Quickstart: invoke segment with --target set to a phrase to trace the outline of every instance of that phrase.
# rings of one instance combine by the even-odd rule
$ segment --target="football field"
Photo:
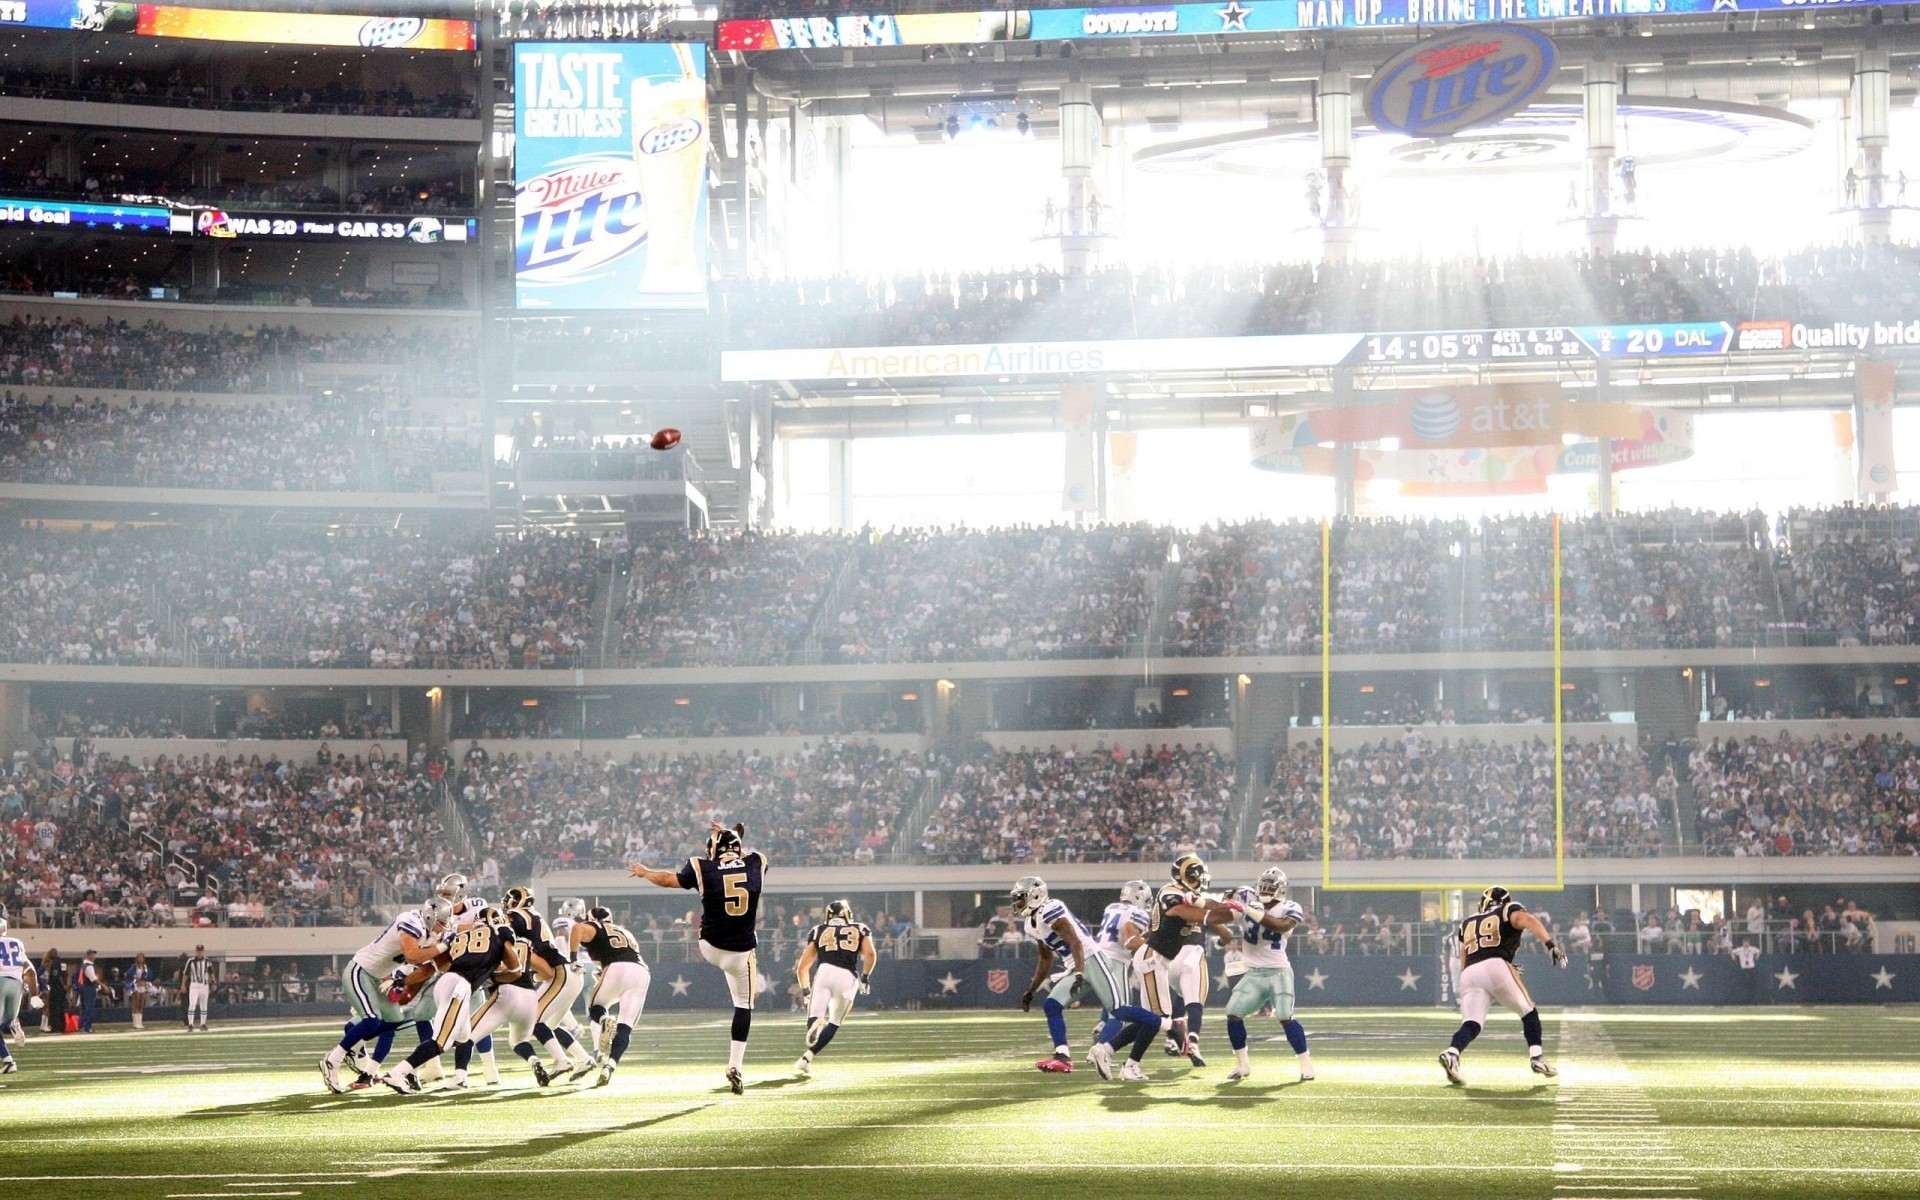
[[[799,1018],[762,1012],[754,1030],[745,1096],[727,1094],[722,1081],[728,1027],[724,1015],[647,1019],[614,1083],[604,1090],[536,1089],[518,1059],[503,1056],[504,1087],[402,1097],[381,1088],[336,1097],[324,1091],[313,1065],[338,1031],[321,1025],[232,1027],[192,1036],[170,1030],[31,1040],[19,1054],[25,1070],[0,1078],[0,1200],[19,1198],[428,1197],[467,1195],[810,1197],[1190,1197],[1261,1195],[1629,1200],[1920,1195],[1920,1010],[1876,1008],[1547,1012],[1548,1049],[1563,1071],[1555,1082],[1528,1073],[1515,1019],[1500,1013],[1465,1058],[1469,1087],[1447,1088],[1434,1059],[1457,1020],[1446,1011],[1330,1010],[1305,1013],[1319,1079],[1303,1085],[1277,1028],[1260,1022],[1254,1078],[1234,1086],[1221,1016],[1209,1012],[1204,1070],[1151,1050],[1148,1084],[1102,1083],[1090,1067],[1059,1077],[1032,1069],[1046,1042],[1041,1017],[1009,1012],[856,1014],[805,1082],[790,1074],[802,1033]],[[1074,1044],[1083,1051],[1090,1020],[1076,1013]]]

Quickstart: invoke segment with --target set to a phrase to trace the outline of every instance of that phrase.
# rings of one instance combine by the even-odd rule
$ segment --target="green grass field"
[[[402,1098],[382,1089],[343,1096],[326,1094],[312,1065],[331,1041],[322,1025],[235,1027],[197,1036],[167,1031],[33,1039],[19,1054],[25,1070],[0,1079],[0,1198],[439,1197],[537,1186],[572,1196],[996,1196],[1207,1197],[1237,1195],[1549,1198],[1607,1200],[1920,1195],[1920,1011],[1827,1008],[1757,1012],[1657,1010],[1547,1013],[1549,1049],[1564,1071],[1557,1083],[1527,1073],[1516,1019],[1501,1013],[1466,1058],[1470,1087],[1449,1090],[1433,1060],[1456,1021],[1445,1011],[1308,1011],[1319,1080],[1298,1084],[1291,1054],[1267,1022],[1250,1082],[1225,1085],[1231,1062],[1219,1013],[1209,1013],[1206,1070],[1151,1052],[1147,1085],[1103,1084],[1089,1067],[1061,1078],[1032,1070],[1045,1041],[1042,1019],[1016,1012],[856,1015],[805,1082],[789,1074],[801,1038],[798,1018],[763,1013],[755,1028],[745,1097],[724,1092],[725,1017],[648,1019],[614,1085],[601,1091],[538,1090],[515,1058],[502,1088]]]

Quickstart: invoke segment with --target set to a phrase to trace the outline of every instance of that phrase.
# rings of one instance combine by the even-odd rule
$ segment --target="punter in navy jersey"
[[[744,825],[725,828],[716,824],[709,836],[706,856],[691,858],[675,872],[653,869],[638,863],[630,865],[630,874],[661,887],[698,891],[702,900],[700,951],[703,958],[726,974],[734,1008],[727,1083],[736,1095],[745,1090],[741,1074],[755,992],[755,929],[762,886],[768,863],[764,853],[743,850]]]

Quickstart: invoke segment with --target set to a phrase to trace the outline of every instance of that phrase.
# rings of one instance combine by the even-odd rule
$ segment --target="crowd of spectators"
[[[1401,736],[1334,752],[1329,811],[1335,859],[1498,858],[1550,858],[1554,855],[1554,750],[1546,736],[1507,745],[1441,736],[1410,728]],[[1654,776],[1643,754],[1632,742],[1601,739],[1583,742],[1569,736],[1564,749],[1566,853],[1575,856],[1641,857],[1659,854],[1664,838],[1663,825],[1674,817],[1678,783],[1669,771]],[[1316,740],[1278,754],[1255,833],[1256,854],[1264,861],[1320,857],[1322,820],[1321,754]]]
[[[1691,753],[1689,764],[1701,842],[1707,853],[1745,857],[1807,855],[1920,855],[1920,756],[1903,735],[1799,739],[1783,733],[1774,739],[1717,737]]]
[[[777,755],[752,751],[727,755],[631,756],[626,760],[491,758],[477,747],[469,751],[454,785],[479,834],[478,852],[498,857],[510,877],[529,875],[536,867],[620,867],[635,860],[666,867],[700,850],[712,821],[746,824],[748,845],[767,853],[774,863],[788,865],[870,863],[890,852],[902,810],[920,794],[937,762],[926,755],[887,751],[859,741],[829,740],[801,753]]]
[[[1789,568],[1796,614],[1810,632],[1842,645],[1908,645],[1920,640],[1920,508],[1865,510],[1849,508],[1789,513],[1784,523],[1789,535],[1783,556]]]
[[[315,85],[252,78],[215,85],[177,68],[170,71],[105,70],[90,66],[81,71],[36,71],[15,65],[0,71],[0,96],[279,113],[472,119],[477,115],[472,96],[440,91],[426,95],[399,81],[389,87],[363,88],[335,80]]]
[[[139,764],[78,752],[62,757],[46,743],[38,752],[18,754],[0,786],[0,872],[9,909],[32,914],[37,923],[116,926],[361,922],[381,879],[405,895],[422,895],[451,862],[422,763],[337,758],[301,767],[271,759],[157,759]]]
[[[1081,529],[1064,526],[1028,526],[990,530],[904,530],[870,536],[860,550],[859,574],[842,593],[820,637],[831,661],[854,662],[1101,657],[1124,653],[1142,638],[1153,601],[1153,586],[1166,555],[1168,532],[1162,528],[1136,525]]]
[[[1173,744],[1140,752],[1116,748],[991,751],[965,758],[943,779],[941,797],[918,836],[927,860],[938,863],[1127,862],[1172,858],[1182,853],[1215,854],[1232,840],[1227,825],[1233,805],[1235,775],[1231,759],[1207,747]]]
[[[770,665],[805,657],[842,664],[1112,657],[1159,645],[1169,656],[1316,655],[1320,648],[1318,526],[1267,522],[1186,532],[1151,526],[920,529],[850,534],[657,532],[584,537],[558,531],[314,534],[279,529],[11,530],[0,545],[0,655],[37,661],[168,663],[189,647],[233,665]],[[1563,627],[1567,649],[1757,647],[1801,627],[1899,642],[1920,622],[1915,535],[1796,533],[1797,621],[1784,621],[1768,532],[1749,517],[1659,512],[1567,521],[1563,528]],[[282,490],[425,489],[449,462],[478,456],[469,435],[418,432],[387,401],[323,397],[297,406],[32,401],[0,395],[0,480]],[[1551,646],[1551,553],[1544,521],[1518,517],[1476,523],[1367,521],[1335,526],[1333,643],[1338,652],[1542,650]],[[1340,723],[1520,723],[1551,718],[1546,698],[1487,711],[1386,699],[1342,703]],[[1568,692],[1568,720],[1602,716],[1594,693]],[[1861,707],[1838,695],[1817,702],[1829,715]],[[1097,724],[1165,725],[1136,713]],[[246,447],[257,438],[279,450],[257,458]]]
[[[353,491],[386,492],[432,490],[435,468],[480,469],[478,439],[397,427],[387,401],[331,392],[288,402],[229,404],[89,400],[34,403],[9,391],[0,396],[0,478],[17,482],[275,491]]]
[[[311,363],[379,364],[406,367],[408,377],[438,393],[459,394],[473,387],[473,336],[456,330],[366,334],[335,332],[309,333],[290,326],[250,325],[237,329],[184,330],[153,322],[101,321],[22,315],[0,322],[0,387],[103,388],[144,395],[160,392],[215,393],[286,393],[298,390],[299,367]],[[29,395],[7,395],[7,404],[29,403]]]
[[[811,629],[818,608],[854,545],[848,535],[747,533],[692,535],[675,531],[647,536],[639,544],[629,578],[621,640],[621,658],[642,665],[775,664],[785,662]]]

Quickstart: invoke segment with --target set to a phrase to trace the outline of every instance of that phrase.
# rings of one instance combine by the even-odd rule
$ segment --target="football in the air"
[[[655,433],[650,440],[651,447],[657,451],[663,451],[671,449],[681,441],[681,432],[674,428],[663,428]]]

